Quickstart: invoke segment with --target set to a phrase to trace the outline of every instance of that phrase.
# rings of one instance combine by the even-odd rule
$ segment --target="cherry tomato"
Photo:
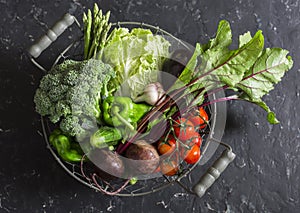
[[[188,115],[188,120],[190,120],[193,124],[196,127],[200,127],[200,129],[201,129],[205,128],[208,121],[208,116],[206,112],[203,107],[199,107],[197,111],[193,113],[190,113],[189,117]]]
[[[176,137],[183,142],[190,139],[195,133],[195,131],[193,123],[185,118],[181,118],[176,120],[173,126],[174,132]]]
[[[208,115],[202,106],[201,108],[200,106],[199,111],[199,115],[201,120],[200,124],[200,128],[202,129],[206,127],[208,120],[209,120]]]
[[[176,146],[176,142],[175,138],[171,135],[169,135],[166,141],[162,140],[161,139],[158,143],[157,149],[160,155],[165,155],[163,154],[169,155],[175,150]]]
[[[191,149],[186,150],[186,148],[183,152],[183,157],[186,163],[190,164],[194,164],[199,160],[200,156],[200,147],[196,144],[192,146]]]
[[[198,126],[200,126],[203,122],[203,120],[199,117],[201,116],[191,114],[188,118],[193,124],[195,127]]]
[[[194,144],[200,147],[201,147],[202,142],[202,138],[199,133],[195,132],[196,133],[192,136],[191,141],[191,145],[195,145]]]
[[[160,164],[160,169],[163,174],[168,176],[172,176],[176,174],[177,173],[179,169],[178,167],[178,163],[176,161],[172,160],[163,160]]]

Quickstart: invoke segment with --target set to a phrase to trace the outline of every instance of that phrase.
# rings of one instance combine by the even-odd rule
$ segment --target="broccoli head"
[[[115,77],[115,73],[111,66],[102,62],[101,60],[89,59],[90,60],[82,61],[66,60],[62,63],[53,67],[41,80],[38,88],[35,94],[34,99],[36,110],[41,116],[48,116],[51,122],[55,123],[59,123],[62,131],[72,136],[79,136],[84,134],[89,130],[96,127],[95,125],[100,122],[100,105],[102,88],[106,85],[111,78]]]

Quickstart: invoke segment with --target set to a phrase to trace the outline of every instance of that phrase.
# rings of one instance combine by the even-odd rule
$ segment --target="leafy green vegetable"
[[[231,44],[232,40],[232,34],[229,22],[228,22],[225,20],[221,20],[218,26],[217,32],[215,38],[212,39],[206,44],[201,45],[202,51],[203,53],[207,51],[207,50],[212,51],[216,50],[225,49]]]
[[[287,55],[289,51],[278,48],[268,48],[264,49],[264,37],[260,30],[252,37],[249,31],[239,37],[239,48],[231,51],[229,47],[232,41],[232,36],[230,26],[228,22],[224,20],[220,22],[215,38],[211,39],[207,44],[201,45],[201,52],[199,52],[199,44],[195,50],[194,55],[190,60],[188,64],[194,64],[200,61],[202,62],[194,71],[194,76],[187,72],[182,72],[179,78],[189,83],[187,92],[191,92],[200,91],[200,95],[197,97],[197,101],[193,100],[194,104],[201,104],[205,92],[212,93],[222,88],[232,89],[238,94],[227,98],[223,98],[219,101],[234,99],[239,99],[248,101],[258,105],[268,112],[267,120],[272,124],[279,123],[275,115],[261,98],[274,88],[274,84],[278,83],[286,72],[292,67],[293,63],[292,58]]]
[[[239,40],[239,47],[241,47],[247,43],[252,39],[251,33],[249,32],[246,33],[242,35],[240,35]]]
[[[238,83],[237,88],[244,92],[238,97],[240,98],[257,104],[268,112],[268,119],[270,123],[278,123],[274,112],[271,111],[267,106],[261,99],[262,97],[274,88],[274,84],[280,82],[286,71],[287,71],[292,67],[293,63],[291,56],[287,56],[288,52],[289,51],[278,48],[266,48],[263,53],[257,60],[253,67],[246,72],[244,77],[242,81]]]
[[[116,72],[116,77],[109,82],[108,89],[110,91],[121,86],[121,96],[128,96],[134,99],[139,95],[143,93],[145,86],[158,80],[158,72],[161,68],[164,60],[169,54],[169,42],[160,35],[154,35],[149,29],[135,28],[130,31],[126,28],[115,28],[110,35],[107,40],[106,46],[103,50],[103,55],[102,60],[112,66]]]
[[[115,75],[114,70],[108,65],[98,60],[91,59],[87,61],[79,61],[67,60],[51,69],[48,74],[43,77],[34,97],[34,101],[36,105],[36,111],[43,116],[48,116],[52,123],[60,122],[60,127],[63,132],[73,136],[79,136],[84,134],[88,130],[95,127],[95,122],[100,122],[100,116],[101,114],[99,104],[101,96],[101,90],[103,85],[107,83],[109,79]]]
[[[183,84],[187,84],[190,82],[192,77],[193,77],[194,71],[195,70],[198,63],[199,57],[201,54],[202,49],[201,48],[200,44],[197,43],[193,54],[191,58],[180,75],[177,81],[172,85],[171,90],[177,89],[183,85]]]
[[[261,31],[258,31],[252,39],[237,50],[229,50],[227,46],[222,46],[219,48],[215,47],[211,49],[206,50],[202,55],[202,59],[205,64],[205,68],[199,71],[198,75],[203,75],[202,81],[212,80],[216,81],[217,80],[230,86],[233,87],[242,80],[245,70],[248,70],[255,62],[261,53],[263,48],[264,39]]]

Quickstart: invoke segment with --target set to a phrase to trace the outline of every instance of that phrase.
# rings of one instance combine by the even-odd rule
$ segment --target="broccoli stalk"
[[[89,131],[93,131],[101,121],[100,103],[102,94],[101,92],[103,87],[115,74],[111,66],[104,64],[101,60],[89,59],[91,60],[81,61],[67,60],[51,69],[48,74],[42,78],[38,89],[37,89],[34,97],[34,101],[36,106],[36,111],[43,116],[48,116],[51,122],[60,124],[60,129],[65,133],[71,136],[76,136],[80,137],[85,135]]]

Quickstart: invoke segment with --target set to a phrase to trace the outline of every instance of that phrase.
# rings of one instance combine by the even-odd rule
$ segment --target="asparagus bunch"
[[[98,10],[100,9],[96,3],[94,4],[93,13],[89,8],[88,12],[83,14],[84,34],[84,60],[92,58],[101,57],[101,51],[103,48],[106,42],[108,33],[111,27],[111,23],[109,23],[110,11],[109,11],[105,14],[103,14],[102,10]]]

